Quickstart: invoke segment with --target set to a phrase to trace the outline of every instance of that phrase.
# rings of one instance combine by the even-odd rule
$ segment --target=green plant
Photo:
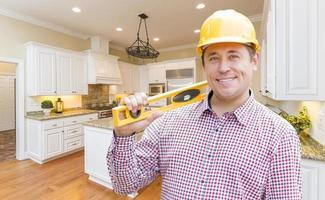
[[[112,106],[113,108],[118,106],[118,105],[117,101],[113,100],[112,102]]]
[[[298,115],[289,115],[285,113],[280,115],[289,122],[296,130],[298,134],[303,131],[309,128],[311,128],[311,122],[310,118],[308,114],[307,107],[305,106],[303,106],[302,110],[300,110]]]
[[[53,108],[53,104],[52,101],[48,100],[45,100],[41,102],[41,108],[46,109],[48,109]]]

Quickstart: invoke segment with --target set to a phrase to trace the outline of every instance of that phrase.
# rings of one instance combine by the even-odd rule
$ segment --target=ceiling
[[[199,36],[192,31],[199,28],[203,21],[216,10],[223,9],[234,9],[254,19],[262,14],[264,0],[118,0],[120,1],[112,0],[0,0],[0,8],[9,10],[24,16],[50,24],[54,27],[59,27],[83,38],[96,35],[105,36],[114,46],[125,47],[130,46],[135,40],[139,22],[138,14],[143,13],[148,15],[147,23],[150,42],[155,48],[159,49],[192,44],[196,43]],[[74,13],[70,10],[76,6],[82,9],[82,13]],[[142,25],[140,37],[145,41],[145,29]],[[207,6],[200,10],[195,8],[198,3],[203,3]],[[116,32],[116,27],[124,28],[122,32]],[[153,41],[154,36],[161,39],[157,42]]]

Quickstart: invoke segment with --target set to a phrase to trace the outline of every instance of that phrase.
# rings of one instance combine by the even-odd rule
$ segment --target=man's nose
[[[224,73],[230,70],[230,66],[228,60],[226,59],[222,59],[220,63],[220,65],[218,69],[220,73]]]

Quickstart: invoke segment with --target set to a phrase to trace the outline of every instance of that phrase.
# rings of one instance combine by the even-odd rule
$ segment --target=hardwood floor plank
[[[84,173],[84,155],[83,150],[65,157],[40,165],[30,160],[22,161],[13,160],[0,162],[0,199],[13,200],[18,200],[22,199],[27,200],[99,200],[105,199],[110,200],[131,200],[132,198],[115,194],[113,191],[88,180],[88,175]],[[148,186],[140,191],[137,200],[156,200],[160,199],[161,183],[161,178],[159,178]]]

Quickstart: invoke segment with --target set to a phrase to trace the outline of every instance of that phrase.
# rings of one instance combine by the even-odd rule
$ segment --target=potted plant
[[[303,106],[302,110],[300,110],[298,115],[294,115],[282,114],[281,116],[289,122],[296,130],[298,134],[311,128],[311,122],[310,118],[308,114],[308,111],[306,106]]]
[[[42,108],[45,115],[49,115],[52,109],[53,109],[53,105],[52,101],[48,100],[45,100],[41,102],[41,108]]]

